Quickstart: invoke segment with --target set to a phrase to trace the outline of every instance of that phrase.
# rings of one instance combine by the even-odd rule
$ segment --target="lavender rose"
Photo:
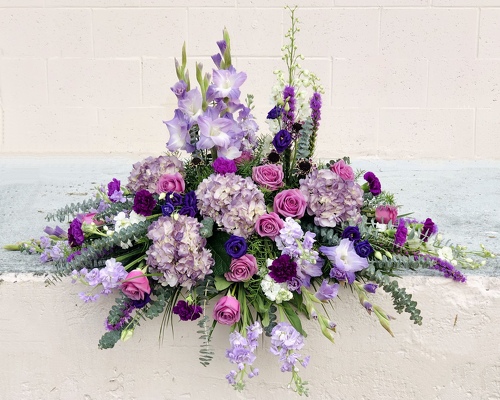
[[[254,167],[253,166],[252,173],[252,177],[253,181],[265,188],[269,190],[274,191],[280,188],[284,185],[283,181],[284,175],[283,170],[281,165],[270,164]]]
[[[273,212],[259,216],[256,222],[255,229],[258,235],[262,237],[268,237],[274,240],[276,236],[280,235],[280,230],[284,227],[284,223],[282,219],[274,212]]]
[[[335,173],[339,176],[345,181],[353,181],[355,177],[354,173],[351,167],[342,160],[339,160],[339,161],[333,164],[330,168],[331,171]]]
[[[232,325],[240,320],[240,304],[237,299],[231,296],[224,296],[218,300],[214,307],[213,312],[213,318],[219,323],[226,325]]]
[[[185,188],[185,181],[180,173],[176,172],[175,174],[165,174],[160,177],[157,186],[156,191],[158,194],[172,192],[184,192]]]
[[[128,273],[121,285],[121,289],[124,294],[129,298],[133,300],[143,300],[146,294],[150,294],[151,290],[148,279],[140,269],[136,269]]]
[[[152,213],[152,211],[156,205],[156,201],[148,190],[143,189],[137,192],[135,196],[134,201],[133,210],[138,214],[145,216],[150,216]]]
[[[258,272],[257,262],[254,256],[250,254],[247,254],[237,259],[232,259],[229,272],[224,274],[226,280],[234,282],[239,282],[248,281],[252,276]]]
[[[289,189],[281,192],[275,197],[273,207],[273,211],[285,217],[299,218],[303,217],[307,205],[307,201],[302,193],[299,189]]]

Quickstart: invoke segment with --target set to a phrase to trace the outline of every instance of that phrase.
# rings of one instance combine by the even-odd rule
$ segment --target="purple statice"
[[[352,223],[358,223],[361,219],[361,215],[360,211],[363,204],[363,190],[355,181],[345,181],[338,175],[328,169],[322,169],[320,170],[314,170],[305,178],[300,180],[300,189],[307,201],[307,213],[314,217],[314,221],[316,225],[324,227],[334,227],[338,224],[348,221]]]
[[[290,130],[293,125],[295,117],[296,103],[295,92],[295,88],[292,86],[286,86],[283,91],[283,99],[285,103],[284,112],[283,110],[282,118],[284,126]]]
[[[149,226],[147,236],[153,243],[146,252],[148,264],[152,273],[159,273],[161,276],[153,276],[153,279],[157,279],[160,283],[174,287],[178,285],[190,289],[194,283],[205,278],[206,275],[212,272],[211,268],[214,264],[211,252],[205,248],[206,239],[201,236],[199,232],[202,225],[194,218],[180,214],[176,219],[168,217],[161,217]]]
[[[152,194],[148,190],[142,189],[137,192],[134,198],[134,202],[133,209],[137,214],[144,216],[150,216],[157,203]]]
[[[212,164],[214,170],[217,174],[221,174],[224,175],[228,173],[236,173],[237,169],[237,168],[236,164],[234,160],[228,160],[224,158],[220,157],[219,156]]]
[[[454,281],[461,282],[466,282],[467,279],[465,275],[461,274],[463,273],[457,269],[451,263],[447,261],[434,256],[424,256],[425,259],[431,260],[436,263],[429,268],[434,269],[439,271],[443,273],[444,277],[453,279]]]
[[[202,216],[212,218],[216,224],[228,233],[246,238],[254,232],[258,217],[266,213],[266,206],[264,200],[264,195],[250,177],[244,178],[236,174],[229,173],[225,175],[213,174],[201,182],[196,190],[197,204]]]
[[[373,196],[377,196],[381,194],[381,185],[379,180],[373,172],[366,172],[363,177],[367,181],[369,190]]]
[[[285,254],[272,261],[271,265],[269,267],[269,274],[274,281],[278,283],[288,282],[297,277],[297,263],[293,261],[289,255]]]
[[[275,106],[269,111],[267,115],[267,119],[276,119],[280,117],[283,111],[283,108],[279,106]]]
[[[368,263],[367,259],[359,256],[354,249],[354,243],[347,239],[342,239],[338,246],[331,247],[321,246],[319,249],[332,263],[335,268],[340,270],[345,273],[348,283],[352,284],[355,279],[355,273],[368,267]],[[337,272],[331,272],[335,270],[332,268],[330,275],[331,278],[337,278]]]
[[[199,318],[203,312],[201,306],[194,304],[190,304],[183,300],[179,300],[175,306],[172,309],[172,313],[178,315],[182,321],[193,321]]]
[[[408,230],[406,226],[404,218],[400,218],[398,224],[395,234],[394,243],[395,246],[399,247],[403,247],[406,242],[407,238]]]
[[[368,241],[367,240],[363,240],[363,241],[359,240],[359,241],[354,242],[354,248],[356,252],[357,255],[364,258],[368,258],[374,251],[372,247]]]
[[[326,301],[332,299],[337,296],[339,288],[339,284],[337,283],[332,285],[328,284],[328,280],[324,279],[321,285],[315,295],[315,297],[321,301]]]
[[[225,250],[228,255],[234,259],[237,259],[241,257],[246,254],[248,247],[246,240],[242,237],[234,235],[231,235],[224,245]]]
[[[284,152],[290,145],[291,144],[293,139],[292,136],[288,130],[282,129],[274,136],[272,143],[275,148],[277,153],[280,154]]]
[[[237,371],[232,369],[226,377],[226,378],[231,385],[240,390],[244,388],[244,381],[243,381],[245,374],[250,378],[258,375],[259,371],[257,368],[251,368],[256,358],[255,351],[258,346],[258,340],[261,335],[263,330],[259,322],[257,321],[251,325],[246,327],[246,337],[237,331],[232,332],[229,337],[231,348],[226,350],[226,358],[228,358],[229,362],[237,365]],[[247,367],[249,367],[249,371],[247,371]]]
[[[321,110],[322,102],[320,93],[316,92],[315,92],[311,98],[310,101],[311,114],[311,118],[315,126],[315,127],[319,127],[320,123],[319,122],[321,119]]]
[[[271,333],[271,346],[270,350],[272,354],[279,356],[279,359],[282,364],[281,369],[282,372],[297,372],[297,362],[306,367],[309,361],[309,357],[302,358],[302,357],[297,351],[303,348],[304,344],[304,338],[289,322],[281,322],[274,327]]]
[[[82,222],[77,218],[75,218],[70,224],[68,231],[68,241],[70,246],[72,247],[76,247],[81,245],[84,241],[84,235],[82,229]]]
[[[357,226],[347,226],[343,231],[341,237],[343,239],[348,239],[351,241],[356,241],[360,240],[361,236],[359,229]]]
[[[171,156],[161,156],[157,157],[149,157],[139,162],[135,163],[128,179],[127,189],[134,193],[140,190],[145,189],[152,193],[156,191],[158,181],[162,175],[179,173],[183,173],[183,164],[177,157]]]
[[[427,218],[423,224],[423,228],[422,229],[420,238],[423,242],[427,242],[431,235],[437,233],[437,225],[429,218]]]

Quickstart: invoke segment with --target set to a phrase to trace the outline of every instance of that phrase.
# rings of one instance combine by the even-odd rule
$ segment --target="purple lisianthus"
[[[267,119],[276,119],[281,116],[283,109],[283,108],[279,106],[276,106],[270,110],[267,115]]]
[[[431,235],[437,232],[437,228],[434,222],[429,218],[427,218],[424,223],[421,233],[420,239],[425,242],[427,242]]]
[[[269,268],[269,274],[274,281],[278,283],[281,283],[290,281],[297,276],[297,263],[293,261],[289,255],[285,254],[279,257],[273,261]]]
[[[366,240],[362,241],[359,241],[354,244],[354,248],[356,252],[356,254],[360,256],[360,257],[367,258],[373,253],[373,249],[369,242]]]
[[[242,237],[234,235],[231,235],[224,245],[227,254],[231,257],[236,259],[241,257],[246,254],[248,246],[246,240]]]
[[[348,239],[351,241],[358,241],[361,237],[361,235],[358,227],[356,226],[347,226],[342,233],[342,239]]]
[[[277,152],[280,154],[286,150],[290,145],[292,141],[292,137],[290,133],[286,130],[280,130],[275,136],[272,142]]]
[[[166,204],[161,206],[162,215],[165,216],[169,216],[173,213],[174,209],[174,206],[170,203],[166,203]]]
[[[182,215],[186,215],[191,217],[195,217],[198,211],[196,207],[188,206],[184,206],[179,210],[179,214]]]
[[[328,284],[328,280],[324,279],[320,287],[315,295],[315,297],[321,301],[326,301],[331,299],[337,296],[339,287],[339,284],[335,284],[331,285]]]
[[[364,174],[364,178],[368,183],[369,187],[369,191],[371,192],[373,196],[377,196],[380,195],[381,191],[381,185],[379,180],[373,172],[368,172]]]
[[[203,311],[200,305],[190,304],[183,300],[179,300],[176,306],[173,307],[172,312],[180,317],[181,321],[187,321],[191,320],[192,321],[198,319],[201,315]]]
[[[76,247],[81,245],[84,241],[84,235],[82,229],[82,223],[79,219],[75,218],[71,223],[68,230],[68,240],[71,247]]]
[[[220,157],[219,156],[212,164],[213,167],[215,172],[219,174],[225,175],[227,173],[235,173],[237,170],[236,164],[234,160],[228,160],[224,158]]]
[[[137,192],[135,196],[134,201],[133,210],[138,214],[145,216],[151,216],[152,212],[156,205],[156,201],[151,193],[147,190],[144,189]]]
[[[151,300],[150,294],[146,293],[144,293],[144,297],[143,299],[133,300],[130,302],[133,307],[137,309],[141,309],[142,308],[150,302]]]
[[[398,227],[397,227],[395,235],[394,244],[396,246],[402,247],[406,243],[408,230],[406,227],[404,219],[399,219]]]
[[[175,207],[184,205],[184,198],[182,195],[182,194],[174,192],[171,192],[167,193],[165,200],[166,203],[170,203],[171,204]]]

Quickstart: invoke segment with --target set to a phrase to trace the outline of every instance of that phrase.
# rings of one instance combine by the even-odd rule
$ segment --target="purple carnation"
[[[138,214],[145,216],[151,216],[152,212],[156,205],[156,201],[151,193],[147,190],[143,189],[138,191],[135,196],[134,201],[133,210]]]
[[[111,197],[116,191],[120,191],[121,182],[115,178],[114,177],[112,181],[108,183],[107,188],[108,186],[108,193],[107,191],[108,197]]]
[[[425,242],[427,242],[429,238],[432,234],[437,233],[437,227],[433,221],[429,218],[427,218],[424,223],[421,233],[420,239]]]
[[[344,230],[341,237],[343,239],[348,239],[351,241],[356,241],[360,239],[361,235],[358,227],[356,226],[347,226]]]
[[[359,241],[354,244],[354,248],[357,255],[364,258],[368,258],[373,252],[373,248],[367,240],[363,240],[365,241]]]
[[[190,320],[192,321],[198,319],[201,315],[203,311],[200,305],[190,304],[183,300],[179,300],[176,306],[173,307],[172,312],[179,316],[182,321],[186,321]]]
[[[236,259],[241,257],[246,254],[248,246],[245,239],[242,237],[234,235],[231,235],[229,239],[226,242],[224,246],[227,254],[231,257]]]
[[[373,196],[377,196],[380,195],[381,191],[381,185],[379,180],[373,172],[368,172],[364,174],[364,179],[368,182],[369,186],[369,189]]]
[[[82,229],[82,223],[79,219],[75,218],[71,223],[69,228],[68,231],[68,241],[71,247],[76,247],[81,245],[84,241],[84,235]]]
[[[293,261],[289,255],[285,254],[274,260],[269,268],[269,274],[274,281],[278,283],[284,283],[282,282],[292,281],[293,278],[297,277],[297,264]]]
[[[280,154],[286,150],[288,148],[292,141],[292,137],[290,133],[286,130],[280,130],[275,136],[272,142],[277,152]]]
[[[395,234],[394,245],[397,246],[402,247],[406,243],[408,230],[406,227],[404,219],[399,219],[399,221],[397,229]]]
[[[230,160],[220,157],[218,157],[212,164],[214,171],[218,174],[224,175],[227,173],[235,173],[237,170],[236,164],[234,160]]]

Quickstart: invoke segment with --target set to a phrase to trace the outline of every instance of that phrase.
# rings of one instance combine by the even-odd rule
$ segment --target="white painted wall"
[[[280,49],[289,21],[283,0],[0,0],[0,154],[33,153],[158,153],[164,149],[168,133],[161,121],[173,117],[175,97],[168,88],[176,81],[172,58],[179,57],[182,44],[185,39],[191,62],[202,61],[208,67],[224,26],[230,30],[236,67],[247,72],[249,77],[243,91],[255,93],[258,117],[262,120],[270,107],[269,95],[274,79],[272,71],[281,66]],[[394,158],[446,158],[471,159],[500,158],[500,0],[297,0],[302,27],[298,48],[307,58],[303,65],[319,73],[327,91],[324,97],[323,121],[317,157],[343,156]]]
[[[76,295],[81,288],[66,281],[55,286],[45,287],[41,278],[22,274],[2,276],[0,286],[0,398],[8,400],[47,399],[123,400],[232,399],[299,399],[297,395],[286,390],[289,375],[280,372],[277,359],[267,351],[269,340],[259,349],[256,364],[261,374],[248,382],[247,390],[240,395],[228,385],[224,377],[231,367],[224,356],[228,344],[228,328],[218,327],[214,334],[215,359],[207,369],[198,363],[199,342],[195,323],[175,322],[175,338],[168,329],[163,346],[158,346],[159,319],[145,322],[137,329],[133,338],[111,350],[97,350],[97,343],[104,330],[103,323],[113,299],[103,299],[97,304],[83,304]],[[301,376],[310,382],[310,399],[359,400],[413,399],[428,400],[497,399],[500,392],[500,348],[498,342],[498,327],[500,323],[500,277],[470,276],[468,284],[460,284],[441,277],[407,276],[402,283],[419,303],[424,319],[423,326],[416,326],[404,315],[398,315],[392,323],[395,339],[388,335],[374,318],[368,315],[348,289],[341,291],[331,315],[338,324],[335,345],[328,342],[313,323],[307,323],[308,337],[302,353],[311,355],[311,361]],[[390,310],[390,299],[383,293],[374,296],[374,302]]]

